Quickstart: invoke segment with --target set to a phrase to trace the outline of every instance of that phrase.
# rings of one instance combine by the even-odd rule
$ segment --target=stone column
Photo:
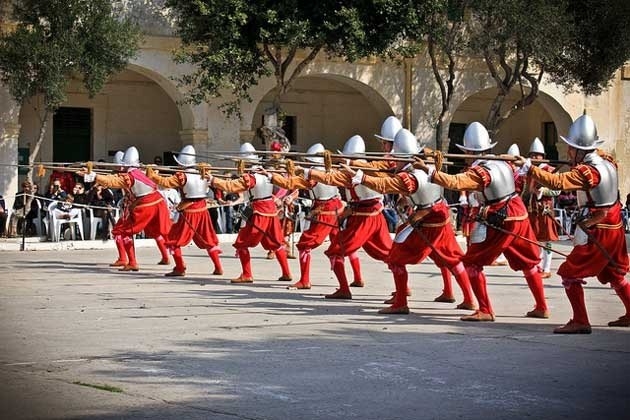
[[[209,148],[208,135],[208,130],[189,129],[187,130],[183,130],[179,132],[180,139],[182,144],[181,147],[188,145],[192,145],[195,149],[196,153],[202,156],[207,156]],[[199,163],[205,161],[208,159],[202,158],[197,159]]]
[[[14,197],[18,190],[18,166],[4,166],[7,165],[18,165],[18,142],[20,130],[19,117],[20,105],[12,99],[9,93],[4,87],[0,85],[0,109],[3,111],[0,115],[0,164],[0,193],[5,199],[5,204],[7,209],[11,208],[14,201]]]

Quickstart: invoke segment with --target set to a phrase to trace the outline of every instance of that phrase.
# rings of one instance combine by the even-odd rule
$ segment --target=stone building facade
[[[155,23],[146,26],[148,32],[138,56],[132,60],[126,70],[112,78],[96,97],[90,98],[77,81],[71,84],[65,109],[88,109],[89,132],[85,140],[85,160],[111,159],[113,153],[133,145],[140,150],[142,162],[152,162],[154,156],[166,156],[192,143],[200,156],[211,156],[213,152],[237,150],[242,141],[251,141],[258,148],[265,148],[257,132],[271,103],[271,93],[276,81],[272,78],[262,80],[251,92],[253,103],[242,103],[242,119],[228,118],[213,103],[194,106],[184,102],[184,90],[173,80],[188,69],[173,62],[171,53],[178,45],[178,39]],[[291,91],[282,100],[283,109],[291,123],[289,128],[294,150],[304,151],[315,142],[323,142],[330,150],[337,150],[351,135],[360,134],[370,150],[379,150],[373,135],[379,131],[382,122],[388,115],[397,115],[420,138],[434,144],[434,122],[440,106],[438,91],[428,61],[422,57],[403,65],[389,62],[371,61],[349,63],[318,58],[308,66]],[[618,71],[608,90],[595,98],[576,93],[567,94],[558,86],[543,81],[537,101],[506,122],[494,138],[499,143],[494,152],[503,153],[511,143],[518,143],[524,154],[535,136],[556,145],[560,158],[565,157],[566,147],[556,136],[566,134],[572,121],[585,111],[596,121],[600,137],[606,141],[604,148],[613,152],[621,163],[620,168],[622,198],[630,191],[630,179],[627,168],[630,162],[630,65]],[[17,189],[20,176],[15,166],[19,151],[27,151],[36,142],[39,123],[33,105],[18,106],[5,88],[0,85],[0,164],[0,191],[10,202]],[[461,131],[471,121],[484,121],[495,91],[494,83],[486,72],[482,62],[460,69],[461,78],[453,99],[454,114],[448,123]],[[64,161],[64,130],[55,130],[55,121],[52,117],[38,161]],[[35,180],[43,190],[48,180]]]

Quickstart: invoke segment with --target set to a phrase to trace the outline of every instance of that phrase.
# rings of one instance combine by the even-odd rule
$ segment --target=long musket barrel
[[[405,162],[414,163],[413,157],[427,158],[435,156],[435,151],[425,148],[423,152],[404,158],[382,152],[365,152],[363,156],[353,156],[341,154],[330,153],[330,158],[338,158],[354,160],[381,161]],[[200,157],[210,159],[216,158],[223,159],[232,159],[239,160],[238,156],[229,156],[229,154],[237,155],[242,154],[273,155],[303,157],[323,157],[323,153],[286,152],[264,151],[252,151],[248,152],[234,151],[222,151],[212,155],[189,154],[183,153],[181,154]],[[510,162],[518,159],[518,157],[509,155],[493,155],[491,154],[477,155],[442,153],[443,158],[460,159],[489,160],[498,160]],[[570,165],[570,161],[542,159],[544,160],[537,160],[536,163],[544,163]],[[443,165],[452,165],[457,163],[445,161]]]

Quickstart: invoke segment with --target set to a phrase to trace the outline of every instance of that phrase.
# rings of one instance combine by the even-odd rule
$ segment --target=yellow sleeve
[[[442,186],[447,189],[458,191],[481,191],[485,187],[483,179],[476,173],[469,170],[465,172],[453,175],[438,171],[433,175],[432,182]]]
[[[567,191],[585,189],[590,188],[588,180],[581,172],[574,168],[570,171],[562,173],[551,173],[533,165],[528,174],[529,175],[538,182],[544,186],[554,190],[563,190]]]
[[[312,188],[312,183],[302,177],[294,176],[286,177],[276,173],[275,172],[272,176],[271,182],[276,185],[280,187],[288,190],[301,189],[308,189]]]
[[[313,169],[309,171],[309,179],[318,182],[325,184],[339,187],[350,188],[352,185],[351,177],[340,171],[335,170],[328,172],[321,171]]]
[[[215,177],[212,178],[211,186],[213,187],[229,193],[238,193],[246,191],[250,189],[250,184],[247,173],[241,177],[237,179],[226,180]]]
[[[364,175],[361,184],[375,191],[382,193],[396,193],[404,195],[408,195],[411,191],[409,191],[408,186],[399,176],[377,177],[379,176]]]

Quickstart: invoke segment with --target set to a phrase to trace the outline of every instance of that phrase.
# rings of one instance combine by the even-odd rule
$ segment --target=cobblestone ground
[[[495,323],[464,323],[458,318],[467,312],[454,309],[455,304],[433,303],[442,286],[439,271],[430,261],[409,268],[413,292],[410,315],[385,316],[376,314],[394,286],[386,266],[360,253],[366,287],[353,290],[353,301],[327,301],[322,296],[335,290],[335,282],[321,248],[313,252],[311,291],[286,291],[287,283],[275,281],[281,273],[276,260],[267,260],[262,249],[252,251],[255,282],[250,285],[231,285],[228,280],[240,274],[239,266],[229,242],[222,244],[225,276],[211,276],[212,267],[207,255],[195,248],[184,249],[188,276],[181,278],[163,277],[170,267],[155,265],[160,258],[155,246],[138,247],[141,272],[123,274],[107,266],[116,258],[114,249],[15,251],[0,251],[0,373],[0,417],[8,419],[34,418],[121,419],[167,418],[190,419],[518,419],[523,418],[626,419],[630,410],[630,329],[606,327],[607,322],[623,315],[623,306],[612,290],[591,279],[585,287],[588,309],[594,329],[591,335],[571,336],[553,335],[552,329],[570,319],[570,308],[557,276],[547,279],[545,288],[552,318],[538,321],[522,317],[534,304],[523,278],[506,267],[488,267],[489,291],[498,317]],[[299,273],[297,260],[290,261],[295,278]],[[553,259],[554,270],[562,260]],[[558,248],[565,252],[570,248],[563,244]],[[454,283],[457,299],[462,296]]]

